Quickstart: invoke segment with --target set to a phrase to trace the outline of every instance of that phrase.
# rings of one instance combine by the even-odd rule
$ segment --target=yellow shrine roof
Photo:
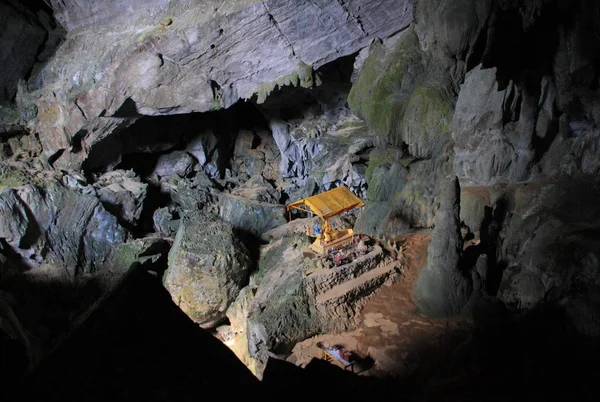
[[[294,208],[303,209],[302,206],[306,206],[315,214],[323,219],[327,219],[331,217],[350,210],[364,206],[364,202],[350,191],[346,186],[342,186],[292,203],[287,205],[287,212]]]

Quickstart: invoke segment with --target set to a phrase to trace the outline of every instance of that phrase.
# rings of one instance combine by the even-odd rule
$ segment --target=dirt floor
[[[464,319],[442,320],[433,320],[420,316],[416,306],[410,298],[413,283],[427,258],[427,247],[431,239],[431,232],[421,232],[408,235],[400,239],[404,246],[404,253],[407,262],[402,272],[402,276],[396,283],[382,287],[369,298],[361,314],[360,324],[353,332],[320,335],[306,340],[296,345],[288,361],[303,367],[314,358],[323,358],[323,353],[317,344],[332,346],[337,345],[345,347],[359,357],[360,361],[355,370],[362,375],[390,378],[403,378],[427,369],[450,357],[461,344],[467,340],[472,324]]]

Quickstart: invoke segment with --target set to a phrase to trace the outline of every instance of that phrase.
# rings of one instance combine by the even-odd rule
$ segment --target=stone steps
[[[342,266],[329,269],[318,269],[307,274],[305,278],[310,294],[317,295],[323,293],[354,278],[359,277],[366,272],[376,267],[384,257],[382,248],[377,244],[370,253],[360,257],[348,264]]]
[[[398,266],[398,261],[393,261],[387,264],[383,264],[378,267],[368,271],[357,277],[333,287],[327,291],[316,296],[317,304],[326,305],[335,305],[342,302],[346,303],[357,300],[368,295],[388,280],[391,275],[395,273]]]

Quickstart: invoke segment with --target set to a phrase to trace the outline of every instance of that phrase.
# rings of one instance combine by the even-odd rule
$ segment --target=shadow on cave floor
[[[28,400],[93,401],[139,400],[174,401],[200,400],[213,391],[216,384],[236,384],[230,395],[246,393],[255,394],[258,381],[225,345],[193,323],[171,300],[170,296],[157,278],[138,267],[113,297],[93,312],[87,320],[16,389],[15,395]]]
[[[431,319],[421,316],[410,298],[410,291],[419,269],[426,261],[427,235],[409,235],[406,254],[409,269],[403,271],[403,279],[390,286],[383,287],[368,300],[362,312],[361,323],[356,330],[347,333],[316,336],[297,345],[289,360],[306,368],[305,375],[310,377],[313,366],[317,372],[325,370],[342,370],[330,364],[324,367],[320,359],[322,352],[317,348],[318,343],[339,344],[361,357],[373,359],[373,367],[366,370],[346,389],[348,396],[357,395],[363,390],[368,395],[386,400],[400,398],[423,401],[438,400],[526,400],[587,399],[594,395],[594,378],[600,370],[590,365],[600,356],[597,345],[574,336],[561,312],[557,310],[541,309],[522,317],[514,317],[499,303],[487,298],[475,305],[473,318]],[[369,388],[374,376],[382,381],[377,387]],[[299,380],[290,377],[290,387],[300,387]],[[264,376],[275,375],[266,371]],[[370,380],[361,380],[366,375]],[[314,374],[318,377],[326,374]]]
[[[503,310],[496,310],[485,304],[476,312],[474,326],[452,328],[441,337],[434,334],[422,337],[411,345],[416,369],[404,376],[379,377],[354,374],[315,358],[302,369],[286,361],[270,360],[260,383],[225,345],[193,323],[172,301],[159,279],[138,266],[109,300],[105,301],[76,331],[27,378],[13,390],[20,400],[101,401],[137,400],[176,401],[200,400],[220,388],[226,397],[277,399],[288,397],[313,399],[328,398],[434,401],[517,400],[591,400],[595,394],[595,384],[600,368],[594,365],[600,356],[594,346],[572,338],[560,312],[545,309],[514,320]],[[366,354],[361,357],[373,359],[376,365],[380,356]],[[365,335],[374,338],[375,333]]]

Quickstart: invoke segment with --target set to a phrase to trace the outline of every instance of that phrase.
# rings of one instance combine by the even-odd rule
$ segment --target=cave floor
[[[419,315],[417,308],[410,298],[413,283],[427,259],[427,248],[431,238],[431,232],[416,232],[399,239],[404,245],[406,265],[399,280],[392,284],[381,287],[368,300],[361,313],[360,322],[354,331],[336,334],[326,334],[313,337],[297,344],[287,360],[303,367],[314,358],[323,358],[322,350],[316,344],[344,346],[360,358],[354,370],[362,375],[399,379],[427,371],[442,361],[451,358],[457,348],[468,339],[472,326],[471,322],[465,319],[433,320]]]

